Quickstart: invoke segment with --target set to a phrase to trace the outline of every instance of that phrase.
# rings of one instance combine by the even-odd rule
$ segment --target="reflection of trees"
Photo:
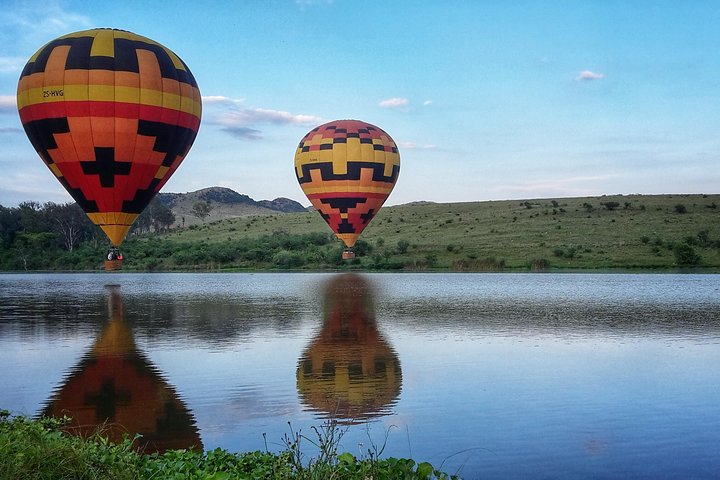
[[[204,293],[192,293],[180,296],[149,294],[142,292],[131,295],[123,294],[124,301],[133,306],[124,310],[124,321],[137,335],[150,340],[174,338],[179,341],[196,340],[215,345],[232,345],[240,338],[249,336],[258,331],[270,331],[277,335],[289,335],[292,328],[299,328],[303,304],[295,297],[208,295]],[[35,339],[40,334],[47,338],[64,338],[68,336],[83,336],[92,333],[99,317],[103,317],[105,298],[94,294],[88,294],[80,290],[74,294],[63,295],[36,290],[24,292],[11,298],[4,298],[0,291],[0,313],[5,309],[12,311],[12,319],[23,321],[0,322],[0,335],[31,339]]]
[[[325,317],[321,331],[305,350],[298,362],[297,383],[301,401],[312,410],[323,412],[342,422],[353,422],[388,413],[388,408],[395,403],[401,388],[401,372],[400,363],[396,353],[377,329],[371,289],[363,277],[353,274],[346,274],[331,278],[325,289]]]
[[[100,426],[109,439],[116,442],[121,440],[124,433],[143,435],[140,444],[148,452],[182,448],[203,448],[192,414],[182,402],[173,388],[163,379],[161,374],[137,348],[131,331],[124,322],[122,299],[118,287],[111,287],[108,300],[110,319],[91,349],[66,377],[62,386],[57,389],[42,413],[55,416],[69,415],[73,418],[68,430],[77,435],[86,436],[92,433]]]

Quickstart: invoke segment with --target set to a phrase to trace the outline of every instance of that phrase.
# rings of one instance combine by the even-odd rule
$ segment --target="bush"
[[[399,240],[397,243],[398,253],[402,254],[406,253],[410,245],[409,241],[402,239],[404,240]]]
[[[352,480],[377,479],[451,479],[456,478],[436,469],[430,463],[398,458],[379,459],[385,445],[370,449],[359,458],[348,452],[340,453],[339,448],[344,432],[335,422],[329,422],[320,427],[311,427],[316,435],[309,437],[292,431],[283,438],[285,449],[277,453],[256,451],[247,453],[232,453],[219,448],[206,452],[186,450],[169,450],[164,453],[143,454],[135,451],[137,444],[127,437],[118,445],[111,444],[99,431],[87,439],[70,436],[60,429],[68,419],[43,418],[35,421],[25,417],[10,418],[9,412],[0,410],[0,478],[17,480],[34,479],[108,479],[112,480],[139,479],[224,479],[237,478],[303,480],[331,478]],[[319,452],[315,457],[307,457],[303,449],[306,443],[316,447]]]
[[[616,209],[620,206],[620,203],[615,201],[610,201],[606,202],[601,202],[601,206],[602,204],[608,211],[612,211]]]
[[[699,256],[696,252],[692,246],[686,243],[679,243],[674,246],[673,251],[675,255],[676,263],[679,265],[690,266],[694,266],[699,264],[701,260],[700,254]]]
[[[542,258],[538,259],[534,259],[529,262],[529,269],[534,272],[541,271],[547,271],[550,267],[550,263],[547,259]]]

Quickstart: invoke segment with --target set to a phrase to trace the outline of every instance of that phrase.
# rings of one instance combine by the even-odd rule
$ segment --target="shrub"
[[[397,242],[398,253],[402,254],[406,253],[410,245],[409,241],[402,239]]]
[[[537,259],[534,259],[529,262],[529,267],[531,271],[543,271],[548,270],[550,266],[550,262],[547,259],[541,258]]]
[[[609,201],[607,202],[601,202],[601,206],[602,204],[606,209],[606,210],[610,211],[614,210],[620,206],[620,203],[615,201]]]
[[[675,255],[676,263],[680,265],[691,266],[698,265],[701,259],[692,246],[686,243],[678,243],[673,248],[673,252]]]

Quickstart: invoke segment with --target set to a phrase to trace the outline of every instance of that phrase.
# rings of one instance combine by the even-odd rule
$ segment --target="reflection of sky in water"
[[[467,476],[532,478],[540,471],[552,477],[630,477],[685,476],[689,472],[709,479],[720,467],[715,448],[720,442],[720,332],[720,275],[671,275],[375,274],[362,276],[373,285],[376,327],[402,364],[402,389],[388,416],[373,418],[367,426],[353,426],[344,439],[344,447],[357,455],[360,442],[367,450],[372,440],[380,443],[392,425],[386,455],[409,456],[439,464],[445,459],[449,471],[462,465]],[[35,414],[65,374],[88,349],[106,321],[103,283],[120,283],[126,310],[125,320],[133,332],[136,344],[193,411],[205,448],[225,447],[234,450],[262,450],[264,432],[271,448],[277,448],[290,420],[296,430],[318,425],[318,416],[302,407],[296,384],[296,371],[301,354],[322,331],[325,312],[321,290],[332,274],[205,274],[97,275],[0,275],[0,363],[7,366],[0,375],[0,407]],[[52,310],[62,297],[61,310]]]

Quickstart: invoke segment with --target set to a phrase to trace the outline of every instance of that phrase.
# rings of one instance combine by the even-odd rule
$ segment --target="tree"
[[[406,253],[410,245],[408,241],[403,239],[402,239],[397,242],[398,253],[402,254]]]
[[[19,216],[18,209],[14,208],[7,208],[0,205],[0,247],[8,247],[13,243],[16,234],[20,228]]]
[[[76,203],[56,204],[52,202],[46,202],[43,207],[43,211],[49,223],[49,227],[58,234],[58,238],[62,241],[63,247],[68,251],[73,251],[74,247],[85,237],[89,237],[92,224],[82,210]]]
[[[24,270],[40,268],[42,260],[47,260],[47,252],[52,251],[52,245],[55,239],[55,234],[48,232],[24,232],[18,234],[14,245],[19,258],[22,262]]]
[[[149,231],[152,224],[152,220],[150,210],[150,208],[145,208],[137,218],[133,224],[132,231],[135,234],[141,234]]]
[[[45,218],[40,203],[33,201],[21,202],[18,207],[19,223],[20,230],[24,232],[38,232],[45,231]]]
[[[602,204],[608,211],[612,211],[619,207],[621,203],[614,201],[609,201],[607,202],[601,202],[601,206]]]
[[[208,202],[196,202],[192,208],[193,215],[204,221],[204,218],[208,216],[213,209],[212,205]]]
[[[150,204],[148,208],[150,211],[153,225],[156,232],[167,231],[174,222],[176,218],[170,209],[166,206],[156,197]]]
[[[700,264],[701,259],[700,255],[696,253],[693,247],[687,243],[680,243],[675,245],[673,249],[675,256],[677,264],[691,266]]]

